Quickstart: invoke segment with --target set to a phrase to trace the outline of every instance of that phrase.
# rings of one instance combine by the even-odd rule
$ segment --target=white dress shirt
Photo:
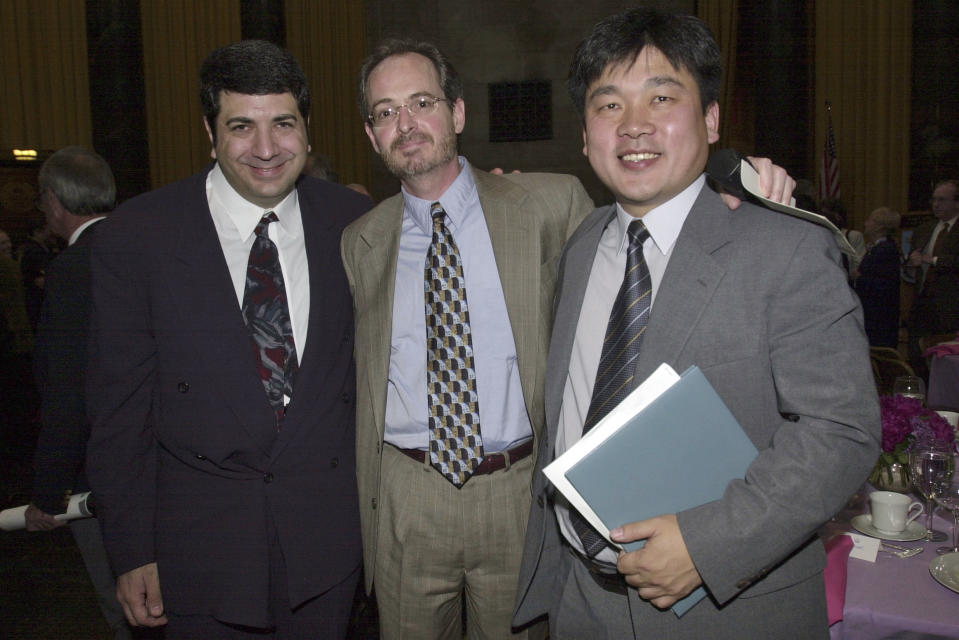
[[[617,215],[606,227],[601,237],[591,269],[574,339],[557,431],[556,456],[560,455],[581,438],[583,427],[590,403],[610,313],[624,278],[628,241],[626,230],[634,218],[617,203]],[[654,313],[656,296],[675,244],[684,223],[705,182],[705,177],[701,177],[669,201],[645,214],[642,219],[651,236],[643,243],[643,254],[651,277],[652,293],[650,314]],[[568,503],[557,493],[555,509],[562,533],[571,546],[583,554],[583,546],[570,521]],[[613,569],[618,554],[607,547],[596,556],[597,561],[608,563]]]
[[[310,299],[308,266],[300,207],[295,189],[274,208],[265,209],[246,200],[231,187],[217,163],[207,176],[206,187],[209,208],[233,283],[238,303],[238,309],[242,307],[249,255],[254,239],[254,230],[264,214],[271,210],[277,215],[278,221],[267,226],[269,237],[276,244],[285,285],[297,355],[301,361],[306,346]]]

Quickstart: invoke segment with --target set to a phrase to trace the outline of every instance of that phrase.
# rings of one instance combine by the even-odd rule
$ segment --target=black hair
[[[201,83],[200,98],[205,118],[216,141],[216,119],[220,110],[220,96],[223,91],[249,95],[262,95],[291,93],[296,101],[300,114],[305,120],[309,115],[311,100],[307,79],[301,67],[291,53],[270,42],[262,40],[245,40],[214,50],[203,62],[200,73]]]
[[[567,83],[570,96],[581,118],[584,117],[586,94],[591,84],[601,77],[609,67],[624,64],[631,65],[646,46],[653,47],[660,51],[674,68],[687,70],[697,82],[704,114],[711,103],[718,102],[722,72],[720,50],[708,27],[699,19],[690,15],[667,13],[656,8],[633,8],[600,21],[577,48],[571,64]]]

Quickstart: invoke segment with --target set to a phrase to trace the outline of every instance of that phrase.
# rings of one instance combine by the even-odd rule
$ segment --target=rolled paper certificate
[[[93,501],[90,491],[71,495],[66,512],[53,516],[58,520],[71,520],[93,516]],[[0,530],[8,531],[19,530],[25,528],[25,511],[29,505],[22,505],[17,507],[10,508],[0,511]]]

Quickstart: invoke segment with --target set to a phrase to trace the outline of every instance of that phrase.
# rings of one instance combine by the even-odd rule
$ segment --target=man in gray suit
[[[718,138],[720,55],[708,28],[696,18],[637,8],[602,21],[578,48],[570,73],[570,93],[583,118],[584,150],[595,172],[616,196],[616,205],[595,209],[572,236],[561,259],[546,383],[547,430],[539,440],[537,470],[581,437],[588,407],[611,397],[597,380],[607,374],[599,359],[623,372],[622,384],[627,392],[665,361],[678,371],[698,364],[760,452],[743,479],[730,482],[722,499],[685,511],[626,524],[611,532],[615,542],[646,540],[642,550],[626,553],[591,543],[591,530],[551,489],[541,473],[534,474],[533,498],[514,622],[517,626],[548,613],[551,638],[787,638],[828,636],[822,572],[826,559],[815,530],[835,513],[864,479],[878,454],[879,414],[859,305],[845,281],[835,244],[823,228],[747,204],[730,213],[703,176],[709,145]],[[638,299],[637,322],[647,323],[632,360],[618,360],[602,346],[614,334],[613,305]],[[680,618],[667,608],[702,584],[710,595]],[[628,263],[646,277],[636,279],[642,296],[621,288]],[[630,487],[618,487],[625,499]]]

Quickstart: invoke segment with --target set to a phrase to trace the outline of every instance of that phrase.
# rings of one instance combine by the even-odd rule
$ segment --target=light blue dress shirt
[[[485,452],[503,451],[533,436],[522,392],[516,349],[490,236],[470,165],[460,156],[460,174],[439,199],[447,215],[446,223],[458,247],[463,265],[474,352],[481,431]],[[415,197],[404,190],[404,209],[393,304],[391,349],[386,408],[385,441],[400,448],[426,450],[428,446],[425,295],[424,291],[426,254],[432,239],[431,201]]]

